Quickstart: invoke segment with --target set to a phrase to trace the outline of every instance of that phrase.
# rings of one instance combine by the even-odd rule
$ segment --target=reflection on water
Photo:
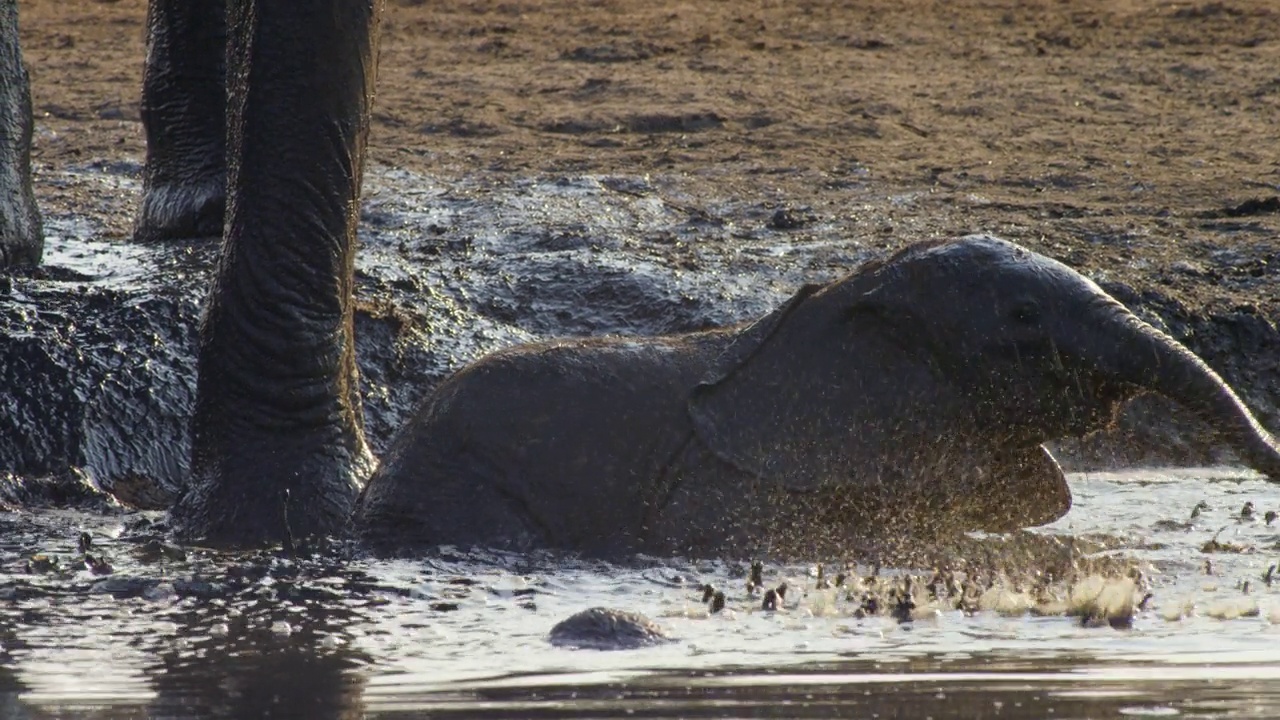
[[[1012,659],[996,657],[951,661],[921,660],[891,668],[867,663],[827,663],[784,674],[761,674],[759,670],[707,672],[662,673],[626,680],[543,678],[539,684],[523,683],[421,695],[399,706],[429,709],[431,717],[630,717],[925,718],[1091,718],[1125,716],[1274,717],[1280,710],[1280,686],[1274,673],[1264,680],[1247,677],[1161,679],[1156,671],[1147,676],[1131,676],[1127,666],[1077,666],[1072,658],[1021,664]],[[377,716],[395,717],[396,703],[371,706]]]
[[[1280,491],[1246,472],[1192,471],[1073,476],[1077,505],[1069,517],[1038,533],[1039,542],[1062,536],[1142,569],[1152,597],[1128,630],[1082,626],[1078,618],[985,610],[970,614],[949,607],[904,625],[884,616],[857,617],[858,600],[817,588],[813,567],[768,566],[766,580],[792,587],[784,612],[761,612],[758,596],[748,596],[739,563],[645,559],[621,566],[549,556],[478,556],[446,552],[421,561],[291,559],[263,553],[231,559],[191,552],[185,560],[140,553],[123,526],[132,519],[55,513],[0,517],[0,558],[0,718],[253,717],[736,717],[1027,718],[1142,717],[1280,717],[1280,582],[1266,583],[1267,570],[1279,557],[1280,529],[1263,520],[1266,509],[1280,509]],[[666,626],[681,642],[637,651],[607,653],[553,648],[545,634],[561,618],[595,604],[645,612]],[[84,569],[76,539],[86,527],[116,572],[102,577]],[[709,617],[698,600],[703,581],[727,590],[729,611]],[[1019,541],[992,537],[975,545],[988,553]],[[26,563],[38,552],[51,560],[29,572]],[[1256,505],[1255,517],[1240,517],[1246,500]]]
[[[362,674],[352,671],[360,666],[359,661],[345,653],[317,653],[313,647],[290,643],[269,643],[248,652],[234,653],[210,652],[199,660],[167,662],[157,670],[154,700],[144,707],[148,715],[170,718],[207,718],[299,717],[316,719],[365,717]]]
[[[511,718],[752,717],[801,718],[873,717],[913,719],[1163,717],[1276,717],[1280,712],[1280,673],[1273,668],[1243,666],[1171,673],[1161,666],[1108,663],[1072,657],[1026,661],[999,656],[949,660],[926,658],[888,665],[867,661],[814,663],[780,673],[754,668],[616,673],[517,675],[469,684],[380,695],[366,694],[363,679],[371,670],[344,653],[322,654],[293,643],[266,644],[249,653],[210,653],[202,663],[179,663],[156,668],[156,697],[148,703],[47,703],[40,707],[17,699],[22,688],[6,673],[2,709],[6,718],[77,717],[107,719],[141,717],[190,718],[298,717],[302,718],[423,717]]]

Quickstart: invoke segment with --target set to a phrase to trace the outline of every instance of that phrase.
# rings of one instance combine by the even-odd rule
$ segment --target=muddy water
[[[761,612],[737,563],[645,558],[617,565],[551,556],[480,556],[449,551],[416,561],[376,561],[335,551],[306,560],[272,554],[230,557],[191,551],[185,559],[145,557],[141,541],[150,531],[137,515],[108,516],[49,512],[5,517],[0,614],[0,688],[7,717],[225,716],[386,717],[416,713],[462,717],[824,717],[1045,718],[1152,716],[1280,717],[1280,577],[1273,589],[1263,577],[1279,556],[1280,525],[1266,523],[1265,511],[1280,507],[1280,491],[1245,471],[1211,469],[1074,475],[1077,506],[1067,518],[1026,538],[992,536],[967,546],[985,551],[1091,537],[1093,551],[1077,558],[1082,565],[1101,556],[1122,557],[1144,575],[1134,594],[1152,594],[1125,629],[1059,614],[1042,615],[989,599],[969,613],[925,598],[907,623],[881,613],[858,617],[859,597],[817,588],[814,566],[767,564],[764,581],[790,585],[784,610]],[[554,648],[545,639],[553,623],[595,604],[640,611],[657,619],[678,641],[651,649],[605,652]],[[89,553],[110,558],[115,572],[99,577],[84,569],[76,538],[86,528],[94,537]],[[699,602],[703,582],[726,590],[728,610],[710,616]],[[58,561],[61,569],[25,571],[24,562],[37,552]],[[1008,592],[1035,574],[1034,560],[1028,568],[1009,568]],[[911,568],[880,568],[884,577],[916,572]],[[1254,504],[1254,518],[1239,517],[1246,501]],[[874,570],[853,563],[852,575],[867,576]]]

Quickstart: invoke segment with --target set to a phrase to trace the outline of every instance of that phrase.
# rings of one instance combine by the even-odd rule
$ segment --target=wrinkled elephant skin
[[[978,529],[1005,530],[1052,521],[1068,511],[1072,499],[1061,470],[1041,442],[1096,431],[1111,422],[1121,402],[1141,392],[1157,391],[1197,411],[1260,472],[1280,479],[1280,451],[1230,389],[1192,353],[1136,317],[1087,279],[1064,265],[997,238],[971,236],[959,240],[918,244],[828,285],[805,287],[781,309],[750,325],[672,337],[566,340],[519,347],[484,358],[441,385],[398,438],[364,493],[356,518],[363,535],[390,552],[433,543],[563,547],[595,553],[737,551],[788,544],[804,551],[820,543],[901,530],[929,533]]]
[[[0,269],[12,266],[27,266],[39,264],[43,249],[43,229],[33,192],[30,161],[33,126],[28,73],[23,63],[18,36],[18,10],[16,0],[0,0]]]
[[[135,238],[144,241],[213,237],[222,235],[226,195],[225,137],[226,93],[224,83],[226,47],[226,0],[151,0],[148,6],[147,53],[143,79],[141,117],[147,140],[142,199],[134,231]]]
[[[223,252],[200,329],[196,399],[192,430],[191,481],[171,513],[180,535],[220,544],[259,544],[345,529],[363,480],[373,471],[374,459],[365,441],[353,340],[353,283],[356,221],[377,51],[378,3],[326,0],[298,4],[237,0],[227,4],[228,52],[228,200]]]

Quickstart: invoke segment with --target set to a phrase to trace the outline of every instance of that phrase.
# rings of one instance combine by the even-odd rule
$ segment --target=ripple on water
[[[1078,504],[1069,516],[1020,540],[978,537],[960,545],[971,558],[988,557],[1018,546],[1031,567],[1001,567],[1010,593],[1035,580],[1034,553],[1068,546],[1082,564],[1102,556],[1142,569],[1141,588],[1154,598],[1135,612],[1131,630],[1081,626],[1080,618],[981,608],[969,614],[944,603],[904,625],[884,614],[860,614],[865,602],[849,588],[895,587],[908,574],[926,580],[927,571],[906,571],[855,565],[843,591],[818,588],[816,564],[765,565],[764,586],[789,585],[782,611],[762,611],[760,595],[746,593],[746,566],[736,562],[645,559],[615,565],[542,554],[522,556],[447,552],[422,560],[292,560],[265,553],[228,558],[192,550],[184,561],[138,552],[119,519],[62,512],[7,515],[5,536],[0,673],[7,673],[21,703],[34,707],[165,707],[172,702],[212,702],[205,685],[251,688],[268,677],[283,690],[324,674],[335,688],[327,702],[375,711],[429,707],[442,712],[522,712],[570,692],[598,703],[601,714],[650,707],[659,698],[675,715],[717,698],[734,708],[806,697],[870,708],[887,687],[933,714],[960,696],[973,703],[1005,702],[1003,717],[1031,717],[1049,707],[1192,708],[1198,701],[1236,703],[1222,688],[1280,677],[1280,631],[1267,620],[1280,601],[1262,577],[1276,557],[1277,528],[1238,515],[1246,500],[1262,510],[1280,505],[1275,487],[1234,469],[1081,474],[1070,478]],[[603,653],[552,647],[546,637],[554,623],[596,604],[645,613],[680,642],[627,652]],[[104,580],[76,565],[81,528],[93,534],[93,550],[111,559],[116,572]],[[726,591],[727,608],[711,615],[699,601],[704,582]],[[37,551],[58,560],[57,571],[28,574],[24,562]],[[1228,537],[1244,552],[1200,552],[1213,536]],[[1217,603],[1252,603],[1257,614],[1211,612]],[[1254,698],[1280,713],[1280,698],[1272,688]],[[1191,608],[1170,622],[1162,610],[1169,603]]]

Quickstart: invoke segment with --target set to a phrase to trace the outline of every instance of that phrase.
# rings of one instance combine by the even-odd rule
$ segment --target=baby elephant
[[[1085,277],[1064,265],[993,236],[916,244],[830,284],[805,286],[781,308],[751,324],[667,337],[566,339],[517,347],[483,358],[442,383],[401,433],[361,498],[357,519],[362,534],[386,552],[437,544],[560,548],[600,555],[634,552],[733,553],[784,548],[803,553],[886,532],[1002,531],[1049,522],[1068,512],[1072,498],[1061,469],[1042,443],[1107,427],[1123,401],[1147,391],[1166,395],[1206,419],[1252,468],[1280,480],[1280,449],[1229,387],[1193,353],[1138,318]]]

